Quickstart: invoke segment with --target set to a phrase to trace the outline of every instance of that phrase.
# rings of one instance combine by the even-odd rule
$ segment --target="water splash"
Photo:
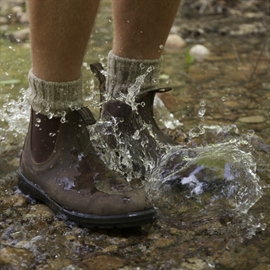
[[[26,100],[26,93],[25,89],[21,89],[20,92],[21,96],[19,96],[17,100],[11,99],[10,101],[8,96],[5,97],[3,106],[0,110],[1,120],[0,135],[1,149],[1,153],[16,146],[21,146],[24,140],[25,135],[27,131],[29,121],[30,113],[30,107]]]
[[[189,148],[182,146],[170,146],[160,143],[152,131],[152,127],[144,122],[140,123],[141,129],[136,131],[132,136],[127,138],[120,136],[118,128],[121,119],[113,118],[109,121],[98,120],[97,124],[89,127],[91,137],[103,159],[111,168],[125,175],[129,181],[135,178],[143,178],[145,187],[154,199],[156,206],[162,209],[165,205],[169,205],[169,215],[179,220],[196,220],[203,217],[219,217],[228,212],[234,216],[234,223],[226,224],[237,230],[246,230],[246,237],[253,237],[258,229],[264,230],[266,225],[263,221],[263,215],[256,217],[252,216],[249,212],[252,207],[262,197],[263,193],[259,177],[256,172],[257,163],[250,151],[251,147],[250,141],[255,135],[253,129],[241,137],[236,126],[212,126],[200,125],[191,129],[189,133],[190,139],[199,138],[210,133],[215,135],[210,144],[193,148]],[[0,111],[2,124],[0,129],[1,147],[1,153],[17,145],[22,146],[29,120],[30,108],[25,99],[25,90],[22,88],[19,100],[9,100],[7,96]],[[155,104],[158,114],[157,120],[161,119],[165,127],[177,130],[182,125],[166,108],[160,100],[156,99]],[[137,107],[143,105],[136,102],[136,98],[145,77],[152,70],[148,70],[143,76],[139,77],[134,86],[130,88],[127,96],[122,95],[118,98],[131,106],[136,114]],[[143,150],[149,137],[157,140],[157,150],[161,153],[157,160]],[[103,135],[114,135],[117,147],[112,149]],[[140,169],[134,170],[134,153],[142,165]],[[231,135],[223,137],[221,135],[230,131]],[[95,100],[95,106],[103,106]],[[182,162],[179,166],[174,160]],[[65,119],[65,111],[61,116]],[[143,132],[148,135],[143,137]],[[181,177],[184,172],[185,176]]]

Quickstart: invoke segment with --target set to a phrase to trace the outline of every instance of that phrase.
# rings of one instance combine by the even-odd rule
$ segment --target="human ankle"
[[[134,84],[136,80],[139,76],[144,75],[143,82],[140,86],[140,90],[151,89],[156,88],[158,84],[161,65],[161,58],[152,60],[144,59],[135,59],[123,58],[116,55],[110,52],[108,56],[108,66],[106,84],[106,91],[110,97],[116,97],[119,92],[126,93],[128,89]]]
[[[28,79],[29,81],[28,100],[32,108],[31,123],[31,141],[33,158],[37,162],[42,162],[48,159],[51,155],[54,149],[58,131],[61,121],[70,110],[78,110],[82,105],[82,78],[73,81],[63,82],[54,82],[43,80],[33,74],[32,70],[30,70]]]
[[[70,109],[79,109],[82,105],[82,79],[81,77],[76,80],[64,82],[55,82],[43,80],[39,78],[30,70],[28,78],[29,82],[28,100],[34,111],[40,113],[44,115],[48,115],[49,118],[63,116],[63,113]]]

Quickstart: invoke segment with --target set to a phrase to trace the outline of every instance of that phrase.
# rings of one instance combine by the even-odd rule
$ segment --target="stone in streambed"
[[[168,50],[174,50],[172,51],[178,50],[184,47],[186,44],[185,40],[180,36],[176,34],[170,34],[168,37],[166,42],[164,48]]]

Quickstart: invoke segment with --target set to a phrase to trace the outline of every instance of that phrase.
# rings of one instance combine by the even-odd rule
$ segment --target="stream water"
[[[199,36],[186,36],[187,46],[176,51],[165,51],[160,83],[163,87],[173,86],[173,91],[158,96],[155,100],[156,121],[163,130],[180,144],[169,147],[159,144],[164,151],[157,161],[146,155],[140,157],[145,168],[143,185],[153,200],[158,213],[158,219],[153,225],[125,230],[108,230],[84,229],[56,218],[47,207],[23,196],[17,188],[17,176],[19,157],[27,129],[29,114],[29,106],[25,100],[25,94],[28,86],[27,75],[31,63],[29,46],[25,43],[17,44],[1,38],[0,127],[0,210],[0,269],[230,269],[270,269],[270,81],[269,35],[265,32],[236,35],[236,30],[228,36],[215,33]],[[112,23],[109,2],[104,0],[83,65],[85,99],[98,120],[100,107],[98,85],[90,71],[89,64],[98,61],[106,65],[106,57],[112,45]],[[117,137],[118,145],[117,153],[123,153],[120,160],[102,139],[102,135],[111,124],[100,120],[90,130],[92,137],[107,164],[113,168],[125,167],[128,180],[143,173],[134,171],[128,150],[120,143],[123,138]],[[212,52],[203,62],[191,61],[186,56],[187,49],[198,42],[203,44]],[[178,17],[172,30],[177,32],[185,19]],[[231,30],[240,25],[237,19],[231,21]],[[187,169],[190,173],[181,179],[177,176]],[[203,17],[198,19],[203,24],[212,18]],[[174,160],[184,161],[184,166],[176,166]],[[139,105],[130,97],[129,102],[135,108]],[[133,135],[135,144],[142,134]],[[242,18],[242,25],[253,22]],[[146,124],[143,130],[152,136]],[[223,19],[214,17],[218,21]]]

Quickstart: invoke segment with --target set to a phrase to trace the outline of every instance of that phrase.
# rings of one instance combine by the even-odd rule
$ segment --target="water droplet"
[[[201,108],[202,107],[206,106],[206,101],[204,100],[203,99],[200,103]]]
[[[50,112],[47,114],[47,116],[50,120],[51,119],[54,117],[54,113]]]
[[[204,107],[202,108],[198,111],[198,115],[201,119],[203,117],[206,111],[206,109]]]
[[[49,136],[52,137],[56,136],[56,133],[51,133],[53,132],[49,133]]]
[[[102,54],[98,55],[100,61],[102,62],[104,59],[105,58],[104,55],[100,55]]]
[[[145,69],[145,65],[143,63],[139,63],[141,64],[139,65],[141,69]]]
[[[136,131],[135,131],[134,135],[131,137],[135,140],[141,139],[140,138],[140,131],[138,130]]]
[[[224,95],[221,99],[223,102],[226,101],[226,97]]]
[[[247,137],[250,138],[254,136],[255,132],[254,130],[249,130],[247,134]]]
[[[62,116],[60,120],[60,121],[63,125],[66,121],[65,116]]]
[[[164,48],[164,45],[160,45],[159,48],[162,49]]]
[[[267,224],[266,223],[262,223],[260,227],[262,228],[260,229],[264,231],[267,227]]]
[[[41,123],[41,119],[40,118],[36,118],[36,122],[39,123]]]
[[[156,68],[154,66],[149,66],[147,69],[147,73],[153,72],[152,71]]]

